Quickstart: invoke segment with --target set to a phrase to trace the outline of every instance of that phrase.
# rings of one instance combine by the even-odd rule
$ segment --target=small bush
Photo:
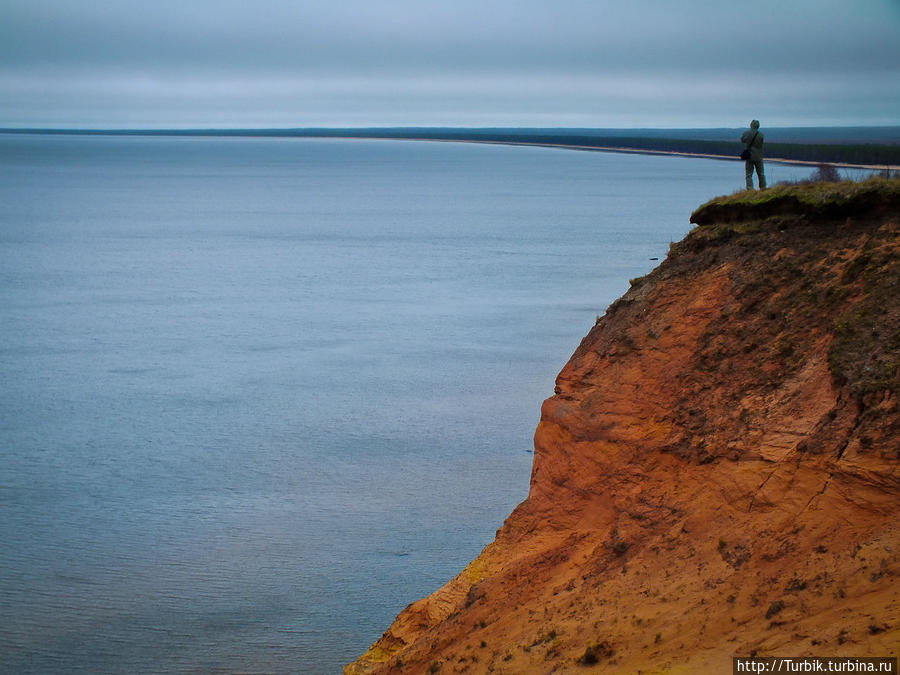
[[[823,163],[818,165],[816,171],[811,175],[810,180],[814,182],[840,182],[842,179],[837,169],[833,165]]]
[[[787,585],[785,590],[789,592],[795,592],[805,590],[807,587],[807,582],[804,580],[796,576],[794,576]]]
[[[592,643],[587,646],[585,652],[578,660],[578,664],[583,665],[594,665],[599,663],[600,659],[607,659],[611,658],[614,652],[612,646],[606,641],[599,643]]]
[[[579,663],[583,665],[593,665],[598,663],[598,659],[596,655],[592,649],[588,647],[585,652],[579,660]]]
[[[769,619],[781,612],[785,606],[781,600],[777,600],[772,602],[767,611],[765,615],[765,619]]]

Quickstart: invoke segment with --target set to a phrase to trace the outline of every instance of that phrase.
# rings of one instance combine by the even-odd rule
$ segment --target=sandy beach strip
[[[555,148],[572,150],[651,155],[662,155],[730,161],[743,161],[737,156],[639,148],[612,146],[601,146],[529,141],[517,141],[482,139],[413,137],[407,136],[383,136],[350,135],[346,136],[321,136],[325,138],[340,138],[364,140],[397,140],[454,143],[468,143]],[[886,170],[893,171],[900,171],[900,165],[855,164],[851,163],[800,160],[772,157],[765,157],[764,162],[815,167],[825,164],[839,168],[844,168],[880,171]]]

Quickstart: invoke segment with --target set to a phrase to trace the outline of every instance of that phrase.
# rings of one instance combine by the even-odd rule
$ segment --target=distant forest
[[[555,130],[551,133],[543,133],[539,130],[402,129],[320,129],[316,130],[295,130],[296,135],[304,136],[430,139],[573,146],[585,148],[612,148],[712,155],[737,158],[743,146],[739,141],[672,138],[638,135],[624,135],[573,134]],[[900,166],[900,145],[873,143],[774,143],[766,141],[765,146],[765,157],[822,163]]]
[[[286,137],[351,138],[465,141],[563,146],[587,149],[596,148],[711,155],[737,159],[742,147],[739,140],[741,129],[706,129],[671,130],[653,129],[503,129],[423,128],[342,128],[131,130],[0,129],[0,133],[103,135]],[[877,165],[900,166],[900,127],[858,127],[853,128],[764,129],[767,139],[788,138],[791,142],[765,141],[765,157],[828,164]]]

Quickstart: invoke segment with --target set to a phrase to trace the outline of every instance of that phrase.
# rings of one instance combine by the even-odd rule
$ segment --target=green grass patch
[[[862,181],[822,181],[788,184],[780,184],[765,190],[744,190],[730,195],[717,197],[702,205],[691,214],[691,222],[704,227],[717,225],[737,223],[745,224],[767,219],[773,216],[795,216],[814,215],[839,217],[851,213],[875,208],[900,206],[900,178],[872,177]]]

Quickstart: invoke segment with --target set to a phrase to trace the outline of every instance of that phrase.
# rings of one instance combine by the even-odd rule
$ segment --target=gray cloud
[[[633,125],[740,125],[750,106],[784,123],[898,123],[896,81],[900,81],[900,12],[896,0],[761,0],[752,4],[706,0],[609,2],[604,0],[423,0],[295,2],[284,0],[181,0],[82,2],[70,0],[0,0],[0,125],[67,125],[70,119],[89,125],[480,124]]]

